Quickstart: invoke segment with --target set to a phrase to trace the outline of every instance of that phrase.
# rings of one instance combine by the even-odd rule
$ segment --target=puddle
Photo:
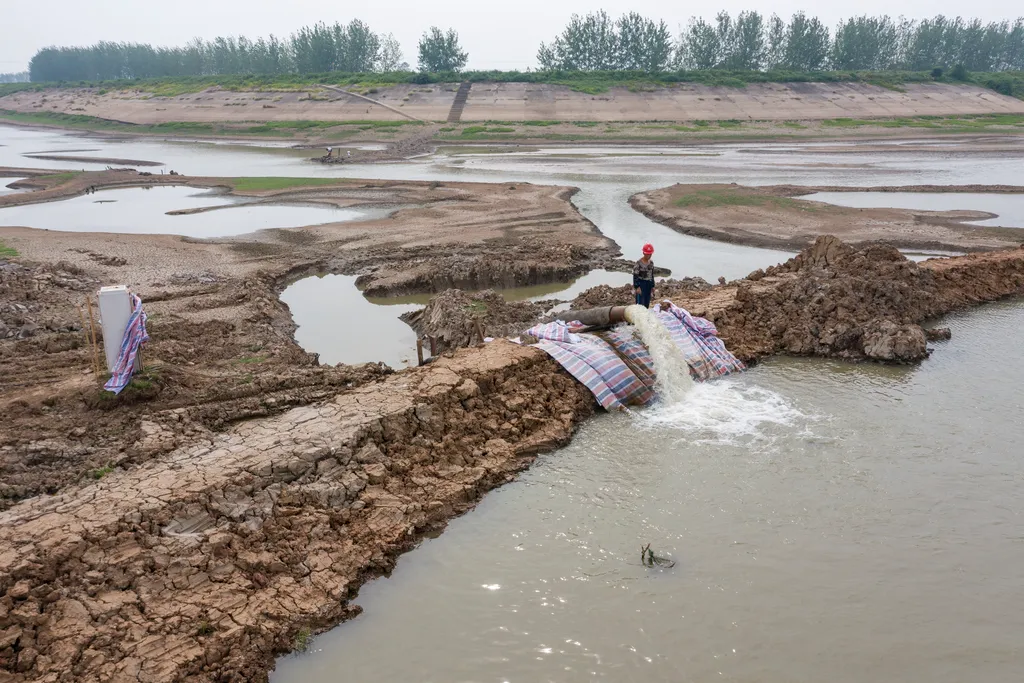
[[[981,211],[997,214],[997,218],[967,222],[971,225],[1024,228],[1024,194],[970,193],[905,193],[873,192],[823,192],[803,196],[799,199],[817,201],[840,206],[858,208],[891,208],[915,210],[940,211],[968,210]]]
[[[333,365],[340,363],[352,364],[381,361],[396,369],[416,364],[416,334],[411,328],[397,317],[403,313],[418,309],[417,304],[399,303],[388,306],[379,306],[367,300],[355,285],[356,276],[330,275],[305,277],[286,288],[280,298],[290,307],[297,329],[295,339],[303,349],[320,354],[320,363]]]
[[[4,208],[0,209],[0,225],[82,232],[111,232],[135,234],[172,234],[200,238],[233,236],[270,228],[287,228],[371,218],[387,214],[386,210],[342,209],[325,206],[252,204],[250,200],[241,200],[212,192],[188,187],[172,186],[107,190],[59,201]],[[170,211],[206,207],[229,207],[212,211],[181,215],[166,215]]]

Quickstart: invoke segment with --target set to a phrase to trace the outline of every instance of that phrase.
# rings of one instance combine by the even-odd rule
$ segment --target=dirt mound
[[[478,323],[486,337],[507,337],[517,335],[541,318],[547,307],[543,303],[527,302],[507,302],[502,295],[492,290],[469,293],[455,289],[450,289],[432,298],[424,309],[404,314],[402,318],[421,336],[435,336],[442,350],[466,347],[479,341],[477,330]]]
[[[822,236],[810,247],[783,264],[755,272],[743,280],[706,292],[674,298],[679,304],[714,321],[732,352],[746,360],[779,353],[900,362],[917,362],[928,355],[922,322],[965,306],[1024,292],[1024,251],[1019,249],[989,254],[930,261],[920,264],[908,260],[893,247],[873,246],[856,249],[831,236]]]
[[[577,310],[607,306],[628,305],[634,303],[634,290],[631,284],[618,287],[612,287],[608,285],[599,285],[585,291],[576,297],[570,304],[570,309]],[[654,299],[677,297],[687,292],[698,292],[711,290],[713,286],[702,278],[694,277],[693,278],[671,279],[657,282],[654,291]]]

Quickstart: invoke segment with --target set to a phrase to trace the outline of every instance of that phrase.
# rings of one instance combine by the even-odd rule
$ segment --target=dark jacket
[[[655,267],[652,259],[645,264],[642,259],[635,263],[633,271],[633,288],[638,287],[641,280],[653,283],[654,279],[654,273]]]

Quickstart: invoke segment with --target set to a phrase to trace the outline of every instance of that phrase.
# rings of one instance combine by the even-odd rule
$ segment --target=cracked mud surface
[[[417,206],[380,221],[272,231],[232,239],[201,241],[168,236],[66,233],[4,227],[0,237],[22,256],[0,263],[0,412],[0,681],[264,681],[277,655],[293,648],[300,631],[326,629],[356,613],[347,601],[364,580],[390,570],[397,555],[529,464],[536,454],[562,446],[594,408],[593,398],[542,352],[501,341],[443,356],[426,367],[395,373],[379,365],[324,367],[295,345],[290,313],[276,296],[284,284],[309,272],[330,271],[360,275],[364,285],[382,293],[441,291],[451,286],[564,278],[608,261],[616,249],[568,204],[568,187],[360,182],[253,194],[269,201],[383,202]],[[715,321],[731,350],[747,360],[776,353],[913,361],[923,354],[922,322],[941,313],[1024,291],[1024,248],[914,264],[889,247],[855,249],[827,236],[789,262],[716,287],[697,279],[659,285],[659,294]],[[145,352],[150,382],[116,401],[102,400],[77,307],[87,293],[114,279],[128,282],[146,300],[152,339]],[[541,305],[498,306],[485,295],[446,294],[451,308],[497,310],[494,329],[529,322]],[[580,295],[578,307],[629,302],[629,290],[600,287]],[[459,321],[436,320],[459,346]],[[201,187],[222,186],[226,179],[185,179]],[[103,182],[139,182],[115,172]]]

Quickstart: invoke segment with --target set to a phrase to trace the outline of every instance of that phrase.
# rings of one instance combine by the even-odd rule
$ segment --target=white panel
[[[131,297],[127,286],[122,285],[101,288],[98,297],[99,311],[108,371],[112,371],[117,360],[123,336],[132,312]]]

